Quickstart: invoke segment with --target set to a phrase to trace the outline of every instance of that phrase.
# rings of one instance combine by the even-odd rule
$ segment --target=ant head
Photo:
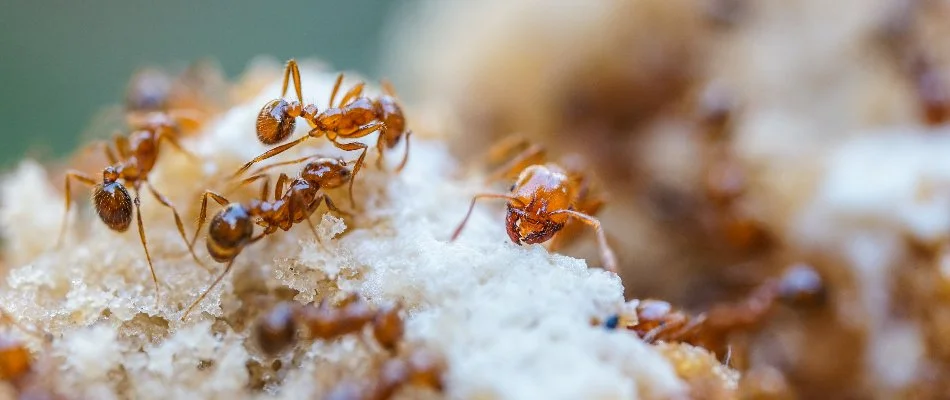
[[[108,167],[104,172],[104,182],[96,186],[93,192],[93,202],[97,213],[105,224],[114,231],[123,232],[127,230],[131,223],[133,215],[133,201],[126,188],[120,183],[115,180],[119,177],[112,167]]]
[[[542,243],[551,239],[564,225],[564,223],[556,222],[550,219],[540,219],[528,218],[526,213],[521,209],[509,202],[506,220],[506,226],[507,232],[511,240],[517,244],[523,243],[532,244]]]
[[[232,203],[216,214],[209,224],[207,246],[209,253],[215,261],[220,262],[230,261],[238,255],[243,248],[251,240],[254,224],[248,211],[242,204]]]
[[[279,143],[287,139],[294,131],[296,124],[294,109],[299,115],[299,104],[294,105],[283,99],[277,99],[269,102],[262,108],[258,115],[256,122],[256,130],[258,139],[264,144],[271,145]]]
[[[787,304],[798,307],[811,307],[823,305],[827,298],[827,291],[822,279],[818,273],[811,267],[805,264],[797,264],[788,269],[781,277],[778,286],[778,296],[779,300]]]
[[[320,158],[306,164],[299,176],[304,179],[317,185],[323,188],[338,188],[348,183],[352,178],[352,172],[347,166],[346,162],[340,159],[324,158]]]
[[[294,312],[292,304],[287,302],[282,302],[265,315],[257,327],[257,338],[258,344],[262,351],[270,355],[274,355],[279,353],[295,341],[297,332],[297,325],[294,319]]]
[[[120,176],[120,173],[117,167],[113,166],[109,166],[103,169],[103,184],[109,184],[114,182],[118,180]]]

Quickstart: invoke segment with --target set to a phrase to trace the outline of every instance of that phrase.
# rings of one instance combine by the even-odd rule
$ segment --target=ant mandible
[[[64,184],[65,200],[65,211],[57,246],[61,246],[64,240],[71,203],[71,182],[75,180],[92,187],[94,207],[101,220],[113,231],[124,232],[130,227],[134,208],[140,239],[146,258],[156,292],[156,302],[158,302],[159,286],[148,247],[141,215],[139,193],[142,185],[145,185],[157,201],[172,211],[179,233],[189,250],[193,258],[200,266],[205,267],[189,245],[179,213],[170,200],[156,190],[147,178],[157,162],[162,142],[166,141],[176,149],[190,157],[195,157],[183,148],[176,138],[172,126],[158,122],[132,132],[127,136],[116,136],[113,141],[114,150],[108,143],[102,143],[102,148],[111,165],[103,169],[101,183],[87,174],[73,170],[67,171]],[[131,185],[135,194],[134,199],[130,196],[126,185]]]
[[[360,171],[369,146],[360,142],[339,143],[339,139],[357,139],[375,132],[380,132],[377,148],[380,156],[376,164],[380,166],[384,147],[393,148],[406,135],[407,143],[404,157],[396,172],[401,171],[407,161],[409,148],[408,139],[412,131],[407,131],[403,111],[395,99],[396,95],[390,83],[384,82],[383,87],[386,94],[375,100],[361,96],[365,83],[359,82],[344,94],[339,103],[333,106],[344,75],[339,73],[331,93],[327,109],[320,113],[314,104],[304,104],[301,86],[299,68],[295,60],[291,59],[286,66],[283,79],[281,98],[270,101],[259,112],[256,123],[257,138],[264,144],[271,145],[283,142],[292,134],[296,125],[296,118],[300,117],[307,121],[311,128],[308,134],[298,139],[271,149],[242,166],[233,176],[238,177],[256,163],[268,159],[284,152],[311,138],[318,138],[323,135],[336,147],[345,151],[362,151],[353,168],[354,176]],[[297,101],[288,101],[284,98],[292,76]],[[353,180],[349,187],[350,204],[356,204],[352,192]]]
[[[285,302],[278,305],[260,319],[257,329],[257,340],[260,348],[269,355],[277,354],[296,342],[298,326],[306,327],[307,336],[311,339],[330,340],[362,331],[364,327],[370,326],[377,343],[387,351],[394,352],[404,336],[404,323],[399,314],[401,307],[395,306],[374,310],[357,295],[352,294],[341,305],[335,306],[325,299],[317,305],[301,305],[297,303]]]
[[[350,181],[353,175],[343,160],[327,158],[308,157],[279,163],[262,168],[241,183],[242,186],[260,179],[265,179],[260,198],[244,203],[232,203],[222,195],[210,190],[203,193],[197,228],[189,246],[192,250],[206,218],[209,197],[225,208],[217,213],[210,222],[207,237],[207,251],[216,262],[227,263],[226,268],[200,296],[191,304],[182,317],[183,320],[224,277],[230,270],[236,258],[244,248],[275,232],[279,229],[287,231],[295,224],[306,221],[316,237],[317,233],[310,218],[323,201],[331,211],[343,214],[334,204],[328,195],[319,193],[320,189],[331,189],[340,187]],[[309,161],[302,169],[298,178],[291,181],[287,174],[281,173],[276,183],[273,201],[268,199],[269,181],[264,171],[273,167],[300,163]],[[254,237],[254,224],[264,227],[263,232]]]
[[[506,230],[511,241],[518,245],[522,243],[533,244],[546,242],[557,234],[572,220],[580,221],[595,228],[605,270],[616,273],[617,269],[616,257],[608,244],[600,221],[584,211],[599,209],[601,204],[589,198],[587,182],[579,173],[570,173],[562,167],[553,163],[539,164],[530,164],[541,157],[542,150],[536,147],[529,147],[526,151],[517,157],[504,168],[502,173],[493,174],[493,176],[505,176],[504,171],[522,170],[507,194],[493,193],[480,193],[475,195],[464,218],[455,230],[450,241],[457,239],[471,215],[477,200],[481,198],[507,199]]]

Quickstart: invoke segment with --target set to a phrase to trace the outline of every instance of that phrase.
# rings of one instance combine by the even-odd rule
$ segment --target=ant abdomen
[[[406,129],[406,124],[404,115],[398,103],[391,96],[383,96],[377,103],[377,113],[382,116],[382,120],[386,128],[383,132],[385,142],[388,148],[396,147],[403,135],[403,133]]]
[[[233,203],[215,215],[209,226],[207,248],[212,258],[218,262],[226,262],[234,259],[251,239],[254,224],[247,209],[240,204]]]
[[[294,314],[293,304],[284,302],[278,305],[269,313],[264,316],[261,324],[257,326],[258,343],[262,351],[269,355],[276,355],[295,342],[297,334],[297,324],[294,318]]]
[[[262,108],[258,115],[256,123],[256,130],[258,139],[264,144],[269,145],[280,143],[287,139],[294,132],[296,124],[296,118],[292,115],[291,111],[293,107],[292,104],[283,99],[277,99],[269,102]]]
[[[131,224],[133,213],[133,202],[126,188],[120,183],[114,181],[102,184],[96,186],[93,192],[93,201],[97,213],[103,222],[111,229],[118,232],[125,232]]]

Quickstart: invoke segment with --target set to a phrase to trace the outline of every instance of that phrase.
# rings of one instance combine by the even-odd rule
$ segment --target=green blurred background
[[[319,57],[337,68],[358,70],[370,77],[377,77],[383,28],[400,2],[383,0],[309,1],[261,1],[243,0],[221,1],[122,1],[114,0],[68,1],[9,1],[3,1],[0,16],[0,118],[4,142],[0,149],[0,167],[7,169],[26,154],[47,159],[67,153],[78,146],[81,134],[99,109],[122,101],[126,82],[139,66],[154,65],[174,67],[205,57],[216,58],[230,78],[237,76],[254,56],[269,55],[279,59]]]

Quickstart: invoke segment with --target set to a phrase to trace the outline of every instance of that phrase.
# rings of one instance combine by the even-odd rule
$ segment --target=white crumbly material
[[[3,182],[2,224],[7,268],[0,303],[15,319],[53,334],[52,350],[40,357],[55,357],[58,391],[71,397],[159,399],[178,398],[308,398],[327,390],[338,379],[365,369],[370,357],[381,357],[379,350],[365,347],[355,338],[309,344],[284,361],[283,380],[270,380],[260,392],[247,387],[254,381],[251,364],[269,365],[247,334],[259,310],[274,303],[273,292],[282,287],[298,290],[297,300],[306,302],[357,290],[373,304],[403,303],[407,308],[407,339],[446,354],[448,362],[446,393],[448,398],[511,399],[606,399],[671,398],[681,395],[686,387],[660,352],[629,334],[591,326],[590,319],[612,313],[623,300],[621,282],[615,275],[587,267],[584,261],[550,253],[540,246],[517,246],[509,241],[503,229],[503,208],[489,203],[478,206],[459,241],[450,244],[448,237],[479,187],[478,180],[457,180],[456,165],[438,139],[414,137],[409,165],[400,175],[391,171],[401,155],[402,146],[388,153],[389,170],[376,169],[374,148],[356,182],[356,209],[350,207],[345,189],[331,192],[337,205],[357,216],[345,220],[320,212],[313,218],[321,235],[319,244],[304,223],[289,232],[279,232],[247,249],[238,257],[233,270],[184,323],[180,319],[184,310],[215,277],[191,261],[168,211],[143,192],[142,212],[161,292],[158,303],[135,228],[120,234],[108,230],[91,211],[87,188],[74,184],[75,211],[64,247],[54,249],[64,199],[39,165],[26,161]],[[225,113],[198,136],[183,141],[203,162],[198,165],[166,146],[151,181],[176,204],[187,222],[195,221],[199,194],[206,188],[224,192],[224,177],[244,161],[267,149],[256,141],[253,125],[260,106],[278,95],[279,83],[272,84],[257,98]],[[303,69],[304,95],[323,108],[334,74]],[[318,152],[334,154],[322,139],[312,141],[323,148],[302,148],[280,159]],[[207,258],[203,238],[196,246],[204,262],[218,273],[223,267]],[[233,200],[246,200],[258,192],[256,188],[227,194]],[[210,216],[221,208],[212,202]]]

